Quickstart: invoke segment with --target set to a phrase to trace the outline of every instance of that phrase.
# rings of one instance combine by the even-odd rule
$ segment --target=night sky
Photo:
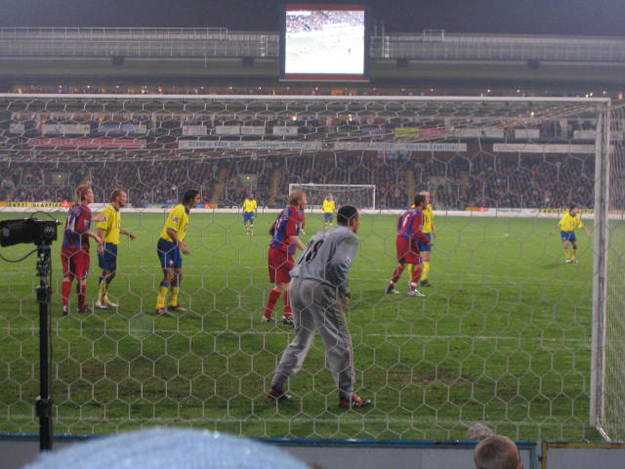
[[[424,29],[444,29],[449,32],[523,34],[604,35],[625,36],[625,0],[430,0],[390,0],[382,1],[366,0],[371,7],[374,21],[383,22],[387,32],[420,32]],[[167,0],[0,0],[0,26],[75,26],[164,27],[226,27],[232,30],[279,31],[278,11],[283,1],[273,0]],[[345,3],[330,1],[324,3]]]

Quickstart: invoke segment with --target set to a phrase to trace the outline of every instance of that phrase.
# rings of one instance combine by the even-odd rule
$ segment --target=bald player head
[[[504,436],[496,435],[484,440],[477,445],[474,451],[474,461],[476,469],[523,469],[521,462],[520,453],[518,448],[514,442],[509,438]]]

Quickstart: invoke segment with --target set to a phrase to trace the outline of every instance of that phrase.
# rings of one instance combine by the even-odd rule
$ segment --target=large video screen
[[[285,9],[282,42],[282,78],[288,80],[365,80],[367,71],[366,42],[366,17],[364,5],[286,4]]]

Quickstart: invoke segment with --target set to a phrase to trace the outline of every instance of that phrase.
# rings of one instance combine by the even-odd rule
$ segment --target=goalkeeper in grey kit
[[[272,387],[264,394],[275,401],[284,401],[292,397],[284,391],[284,385],[288,378],[299,371],[313,342],[317,327],[325,345],[327,359],[334,379],[339,389],[339,407],[350,408],[363,407],[371,404],[371,400],[366,400],[354,393],[355,374],[354,370],[352,340],[346,323],[345,310],[350,294],[348,273],[357,251],[359,243],[356,233],[360,224],[359,214],[355,207],[347,205],[340,208],[337,214],[338,225],[328,230],[319,232],[311,238],[307,247],[290,273],[292,280],[290,290],[290,298],[295,320],[295,337],[285,350],[279,363],[272,381]]]

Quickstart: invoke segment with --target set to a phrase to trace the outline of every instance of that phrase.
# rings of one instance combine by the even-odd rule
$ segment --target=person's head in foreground
[[[348,205],[340,207],[337,213],[337,221],[338,225],[344,226],[354,232],[357,232],[360,225],[360,218],[357,210],[354,206]]]
[[[300,210],[304,210],[307,205],[307,196],[302,190],[296,190],[289,194],[289,205],[293,206]]]
[[[154,428],[147,430],[125,433],[92,440],[67,447],[53,453],[45,453],[33,464],[26,466],[26,469],[138,469],[266,469],[306,469],[307,465],[274,446],[247,439],[216,432],[187,429]]]
[[[510,438],[500,435],[494,435],[480,442],[476,447],[474,451],[474,461],[476,469],[523,469],[519,450],[515,443]]]
[[[425,195],[419,194],[415,195],[415,196],[413,204],[415,208],[421,209],[425,208],[426,204],[426,199]]]

